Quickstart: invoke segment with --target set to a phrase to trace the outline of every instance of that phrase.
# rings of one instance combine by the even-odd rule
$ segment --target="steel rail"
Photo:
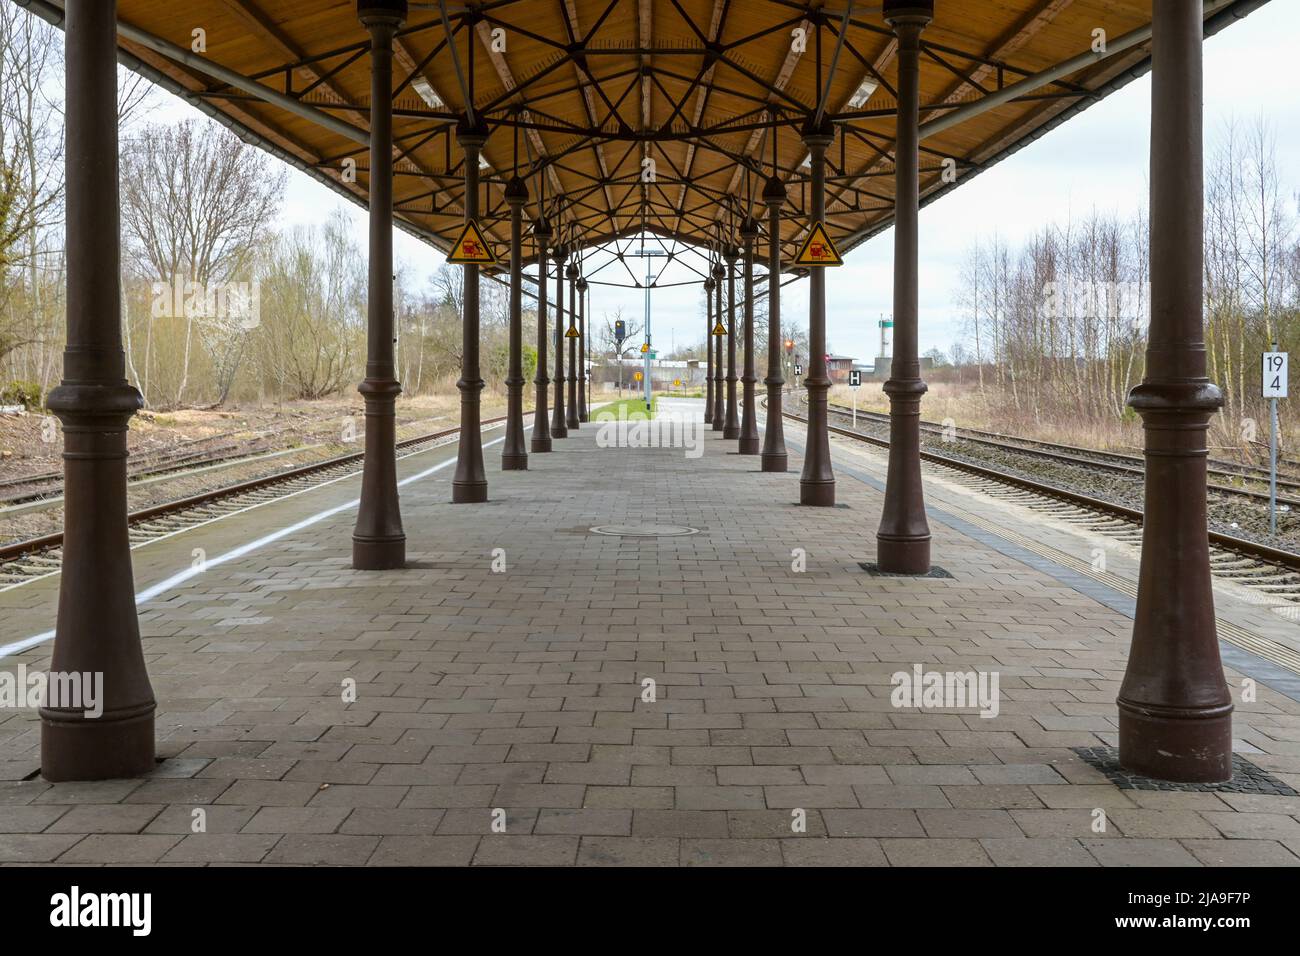
[[[364,459],[364,452],[355,452],[298,467],[278,474],[252,479],[139,510],[128,515],[128,524],[138,524],[168,514],[185,510],[221,499],[307,476],[327,469],[360,462]],[[0,546],[0,562],[13,560],[35,551],[47,550],[62,544],[63,532],[56,533]],[[457,434],[461,428],[456,427],[396,442],[398,450]],[[486,426],[502,422],[506,419],[502,416],[484,420],[479,424]]]
[[[1142,511],[1112,502],[994,469],[922,450],[919,455],[922,460],[1045,496],[1130,521],[1140,526],[1144,520]],[[1207,539],[1218,547],[1255,559],[1280,566],[1292,571],[1300,572],[1300,554],[1241,538],[1210,530]],[[885,448],[889,447],[889,441],[829,424],[828,430],[835,434]],[[786,417],[806,424],[806,418],[784,411]]]

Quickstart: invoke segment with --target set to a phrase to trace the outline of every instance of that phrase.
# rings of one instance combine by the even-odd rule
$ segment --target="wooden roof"
[[[838,133],[828,152],[828,226],[845,251],[890,224],[897,45],[875,2],[851,6],[775,0],[491,0],[471,7],[446,5],[457,57],[453,57],[439,4],[414,2],[395,46],[396,209],[403,226],[445,250],[462,222],[464,184],[454,125],[468,105],[457,71],[466,76],[476,115],[493,128],[485,151],[482,224],[500,242],[509,234],[502,189],[517,165],[529,189],[532,217],[544,176],[547,212],[564,241],[587,245],[648,229],[687,243],[734,240],[734,227],[771,173],[770,123],[775,122],[778,170],[790,193],[783,241],[798,241],[807,205],[802,127],[825,85],[825,109]],[[368,35],[357,19],[355,0],[118,0],[125,61],[188,98],[249,138],[359,201],[366,201],[368,148],[337,128],[340,121],[365,136],[369,96]],[[925,32],[921,71],[922,124],[1089,51],[1100,28],[1109,43],[1150,25],[1150,0],[938,0],[935,20]],[[1142,42],[966,119],[922,140],[922,194],[930,201],[1146,70],[1150,42]],[[135,38],[143,32],[189,52],[201,27],[207,50],[197,55],[312,109],[313,119],[244,91]],[[1207,32],[1216,31],[1265,0],[1213,0],[1207,4]],[[864,104],[849,106],[866,79],[878,85]],[[656,182],[641,186],[645,158],[654,159]],[[30,9],[59,8],[62,0],[24,0]],[[944,159],[956,160],[956,183],[944,180]],[[795,49],[796,29],[805,30],[806,50]],[[355,182],[344,174],[348,159],[357,163]]]

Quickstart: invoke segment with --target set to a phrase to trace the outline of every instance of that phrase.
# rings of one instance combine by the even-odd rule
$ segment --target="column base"
[[[554,439],[562,439],[567,438],[567,428],[562,424],[558,425],[552,422],[551,431],[551,437]]]
[[[735,440],[740,438],[741,431],[738,425],[734,427],[728,427],[724,426],[723,433],[723,438],[729,440]]]
[[[756,438],[740,438],[738,449],[739,454],[746,455],[754,455],[759,454],[760,448],[760,441]]]
[[[835,481],[814,481],[800,480],[800,504],[805,506],[832,507],[835,503]]]
[[[357,570],[389,570],[403,568],[406,560],[405,551],[405,536],[390,538],[364,538],[353,535],[352,567]]]
[[[552,440],[548,437],[540,439],[536,438],[531,439],[530,446],[531,453],[548,453],[552,451]]]
[[[914,575],[926,575],[931,571],[930,536],[907,538],[887,537],[877,534],[877,567],[882,572],[891,574]]]
[[[764,472],[786,472],[788,469],[788,455],[763,455],[761,461],[761,470]]]
[[[106,714],[97,719],[61,716],[57,711],[41,710],[41,775],[49,782],[83,781],[138,777],[155,769],[155,706],[151,701],[146,710],[120,719],[113,719]]]
[[[487,482],[453,482],[452,489],[452,503],[483,503],[487,501]]]
[[[716,432],[720,432],[724,431],[725,426],[723,421],[715,418],[712,422],[712,430]]]
[[[527,470],[528,466],[528,460],[527,455],[523,454],[515,455],[507,455],[503,454],[501,460],[501,467],[503,471],[508,470]]]
[[[1171,708],[1133,703],[1121,699],[1117,701],[1119,713],[1119,763],[1127,770],[1160,780],[1189,783],[1210,783],[1229,781],[1232,776],[1232,754],[1231,703],[1210,709],[1193,711],[1186,708]]]

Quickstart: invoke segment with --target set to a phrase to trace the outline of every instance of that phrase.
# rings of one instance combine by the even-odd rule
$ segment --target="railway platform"
[[[960,865],[1300,865],[1300,630],[1255,590],[1215,581],[1221,650],[1234,703],[1235,778],[1227,785],[1153,783],[1115,770],[1116,698],[1130,640],[1138,548],[1034,502],[994,497],[929,465],[924,472],[936,571],[917,579],[873,574],[886,453],[838,435],[831,440],[839,503],[831,509],[798,505],[803,428],[789,421],[790,472],[766,473],[713,430],[674,429],[699,438],[699,454],[677,441],[634,444],[594,420],[529,460],[528,471],[500,471],[499,428],[483,432],[490,492],[487,504],[450,504],[454,445],[398,459],[409,565],[400,571],[353,571],[349,558],[360,476],[336,481],[151,542],[132,551],[144,651],[157,700],[158,768],[143,778],[51,784],[40,778],[39,718],[31,708],[0,712],[0,862],[100,863]],[[47,667],[58,577],[0,591],[2,674]],[[664,413],[695,422],[701,403],[670,403]]]

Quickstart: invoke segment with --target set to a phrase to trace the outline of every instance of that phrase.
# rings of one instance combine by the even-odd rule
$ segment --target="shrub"
[[[42,390],[39,384],[29,381],[13,380],[0,391],[0,405],[20,405],[30,411],[42,408]]]

